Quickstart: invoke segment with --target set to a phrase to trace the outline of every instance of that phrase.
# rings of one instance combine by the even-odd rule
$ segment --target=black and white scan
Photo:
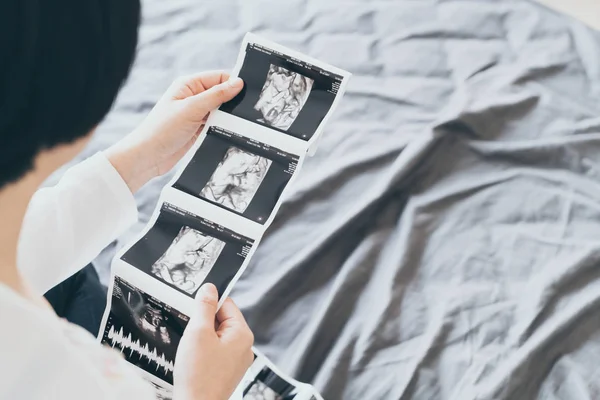
[[[245,137],[240,134],[215,126],[210,126],[199,147],[173,187],[181,191],[258,223],[263,224],[269,219],[282,193],[295,171],[300,157],[263,143]]]
[[[164,203],[154,224],[146,234],[124,253],[121,259],[132,266],[188,296],[193,297],[202,284],[206,282],[213,283],[222,294],[229,283],[241,268],[254,241],[236,232],[168,203]]]
[[[165,388],[153,382],[149,381],[148,381],[152,386],[154,390],[155,394],[155,399],[158,400],[173,400],[173,391],[170,389]]]
[[[244,81],[244,88],[235,98],[221,106],[220,110],[246,120],[307,141],[315,135],[325,118],[331,112],[344,77],[255,43],[249,43],[245,50],[243,63],[238,74]]]
[[[152,273],[167,282],[190,294],[194,293],[200,286],[214,265],[226,243],[187,226],[183,226],[180,231],[164,254],[152,265]]]
[[[285,398],[274,391],[263,383],[261,382],[255,382],[249,389],[245,396],[244,394],[243,399],[248,400],[282,400]]]
[[[121,351],[127,361],[166,382],[173,384],[173,372],[177,347],[190,318],[181,313],[137,288],[119,277],[115,277],[112,294],[110,312],[103,333],[102,342]]]
[[[243,400],[291,400],[297,397],[298,391],[296,387],[277,375],[277,374],[268,367],[264,367],[246,387],[243,392]]]
[[[158,400],[172,400],[174,372],[178,346],[194,309],[193,299],[205,283],[215,284],[220,300],[224,300],[249,264],[250,260],[286,198],[295,201],[302,192],[291,192],[290,187],[303,163],[316,149],[325,123],[337,106],[346,88],[350,73],[249,33],[244,38],[233,74],[245,81],[243,87],[235,97],[211,112],[167,186],[163,188],[158,203],[146,227],[118,253],[113,263],[113,280],[99,336],[102,343],[121,352],[126,361],[146,372],[142,374],[153,386]],[[254,361],[237,384],[231,400],[323,400],[313,388],[286,375],[253,347]]]
[[[239,213],[244,213],[264,179],[272,163],[269,159],[247,152],[231,145],[227,150],[224,156],[211,177],[200,193],[201,196],[210,201],[212,201]]]
[[[258,100],[254,107],[263,116],[258,121],[287,132],[298,116],[308,98],[312,88],[314,80],[296,72],[293,72],[283,67],[271,64]]]

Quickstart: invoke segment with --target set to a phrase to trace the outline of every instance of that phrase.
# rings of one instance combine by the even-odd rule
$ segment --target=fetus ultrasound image
[[[260,112],[263,116],[258,121],[282,130],[287,131],[298,116],[308,97],[313,86],[314,80],[300,74],[278,66],[271,64],[267,75],[266,80],[254,109]]]
[[[225,154],[224,158],[218,165],[215,171],[206,185],[199,194],[206,199],[222,205],[237,212],[242,213],[245,211],[266,175],[272,163],[269,159],[250,153],[235,147],[230,147]]]
[[[252,221],[263,224],[267,221],[274,210],[279,199],[296,169],[299,157],[216,126],[211,126],[195,154],[173,187],[188,194],[242,216]]]
[[[193,297],[203,283],[210,282],[216,285],[221,295],[241,267],[254,242],[255,241],[206,219],[197,216],[168,203],[164,203],[157,220],[149,231],[120,258],[143,272],[189,296]]]
[[[202,283],[214,265],[226,243],[222,241],[186,226],[180,229],[180,231],[164,254],[152,265],[152,273],[166,282],[171,284],[188,293],[194,293]]]
[[[268,367],[264,367],[246,387],[243,393],[243,400],[293,400],[298,394],[296,387],[277,375],[277,374]]]
[[[257,382],[253,385],[252,385],[246,394],[243,398],[245,400],[282,400],[285,398],[274,391],[263,383],[261,382]]]
[[[316,132],[333,105],[343,78],[338,75],[251,42],[246,49],[245,58],[239,74],[244,81],[244,88],[235,98],[221,106],[220,110],[244,119],[279,131],[304,140],[309,140]]]

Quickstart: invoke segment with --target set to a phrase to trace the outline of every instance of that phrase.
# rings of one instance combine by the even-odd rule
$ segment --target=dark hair
[[[32,168],[34,159],[41,150],[71,142],[84,136],[103,119],[110,109],[122,84],[128,75],[135,56],[140,18],[140,0],[3,0],[0,4],[0,187],[19,179]]]

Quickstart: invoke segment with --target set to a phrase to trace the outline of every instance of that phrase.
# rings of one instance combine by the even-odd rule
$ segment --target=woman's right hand
[[[216,287],[211,284],[206,284],[201,287],[196,297],[196,314],[191,316],[190,320],[178,347],[174,373],[174,400],[227,400],[234,391],[253,361],[253,353],[251,349],[254,340],[253,335],[242,314],[230,298],[226,300],[217,312],[218,296]]]

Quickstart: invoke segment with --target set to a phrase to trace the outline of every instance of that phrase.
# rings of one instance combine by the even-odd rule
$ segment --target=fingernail
[[[243,85],[243,81],[241,78],[237,77],[236,78],[232,78],[228,80],[228,83],[231,88],[237,89],[242,87]]]
[[[201,293],[208,294],[211,292],[211,289],[208,284],[205,284],[201,286],[200,291]]]
[[[202,285],[200,289],[200,292],[205,295],[210,295],[212,296],[216,290],[216,289],[213,284],[207,283],[203,285]]]

